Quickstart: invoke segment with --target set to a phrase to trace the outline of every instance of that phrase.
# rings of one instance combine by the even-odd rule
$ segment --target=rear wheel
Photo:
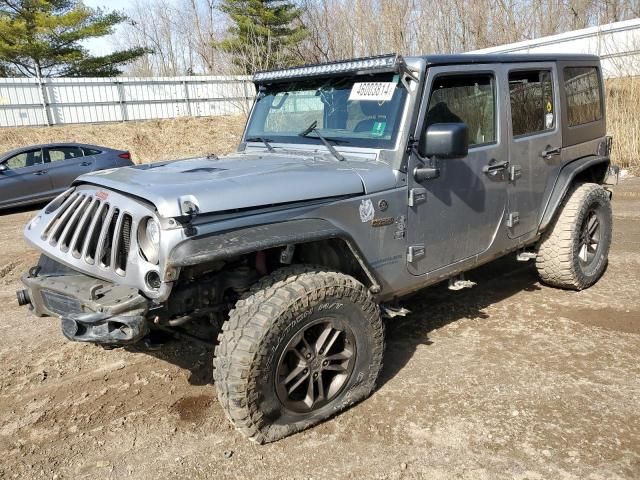
[[[238,303],[223,327],[214,361],[214,377],[220,401],[228,417],[243,434],[260,443],[273,441],[316,424],[368,396],[373,389],[381,366],[383,350],[383,327],[379,309],[365,286],[349,276],[308,266],[296,266],[280,270],[262,280]]]
[[[543,282],[554,287],[581,290],[590,287],[601,277],[606,268],[612,236],[612,212],[609,195],[600,185],[589,183],[576,185],[569,193],[552,227],[544,234],[540,244],[536,261],[537,270]]]

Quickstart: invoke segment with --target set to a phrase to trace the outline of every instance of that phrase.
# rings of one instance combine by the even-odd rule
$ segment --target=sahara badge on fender
[[[395,223],[395,221],[393,217],[382,217],[384,218],[373,219],[371,223],[372,228],[373,227],[380,227],[387,226],[391,225]]]

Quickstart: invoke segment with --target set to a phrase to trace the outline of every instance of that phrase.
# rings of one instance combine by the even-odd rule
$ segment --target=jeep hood
[[[376,161],[337,161],[329,156],[274,153],[238,153],[218,159],[198,158],[148,164],[96,172],[79,177],[74,184],[87,183],[130,194],[144,199],[153,203],[162,217],[174,217],[184,215],[180,205],[187,200],[197,205],[200,214],[325,198],[370,193],[392,188],[396,185],[396,178],[391,167]]]

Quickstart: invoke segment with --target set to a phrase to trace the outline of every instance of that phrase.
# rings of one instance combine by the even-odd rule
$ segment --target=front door
[[[506,188],[508,152],[498,112],[504,109],[499,66],[484,65],[437,68],[429,69],[426,85],[427,90],[415,137],[419,138],[420,130],[436,123],[466,123],[469,129],[470,143],[468,157],[453,159],[435,159],[440,174],[435,178],[417,182],[411,173],[415,167],[422,165],[422,161],[413,153],[409,161],[409,178],[410,204],[408,216],[409,271],[415,275],[426,274],[484,252],[491,246],[503,221],[507,199]]]
[[[514,238],[531,232],[537,228],[541,212],[544,194],[551,171],[557,167],[561,161],[561,136],[559,116],[559,93],[556,87],[557,72],[553,63],[537,63],[510,68],[507,74],[508,78],[510,105],[510,119],[509,138],[511,179],[508,188],[508,196],[509,210],[507,222],[509,237]]]
[[[48,164],[44,163],[43,153],[41,149],[35,149],[16,154],[9,158],[3,163],[7,168],[0,173],[0,207],[12,205],[17,205],[46,200],[52,196],[51,190],[52,186],[48,173]]]

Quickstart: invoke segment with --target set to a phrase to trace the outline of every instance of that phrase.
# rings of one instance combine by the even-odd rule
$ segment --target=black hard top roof
[[[418,57],[425,60],[429,66],[442,65],[448,65],[478,63],[516,63],[533,62],[578,61],[599,62],[599,57],[595,55],[579,54],[523,54],[501,53],[493,53],[489,54],[475,54],[427,55]],[[407,59],[412,57],[406,57]]]

